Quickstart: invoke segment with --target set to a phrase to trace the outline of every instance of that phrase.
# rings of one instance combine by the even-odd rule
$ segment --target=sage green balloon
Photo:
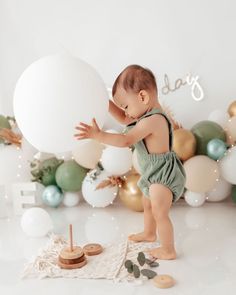
[[[56,181],[58,186],[65,191],[79,191],[81,188],[83,179],[84,179],[86,175],[89,170],[83,167],[78,164],[73,160],[71,160],[65,162],[59,166],[56,172]]]
[[[223,128],[218,124],[212,121],[207,120],[199,122],[192,127],[191,131],[194,135],[196,139],[197,144],[196,153],[198,155],[207,155],[207,145],[209,141],[215,138],[217,138],[223,141],[226,141],[226,135]]]
[[[5,116],[1,115],[0,116],[0,128],[4,128],[11,129],[11,126],[8,120]],[[4,143],[4,139],[0,138],[0,144],[3,143]]]

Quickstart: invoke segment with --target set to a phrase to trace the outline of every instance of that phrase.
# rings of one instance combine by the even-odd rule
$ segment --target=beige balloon
[[[185,187],[190,191],[199,193],[206,192],[210,190],[216,185],[216,181],[218,181],[220,173],[219,172],[219,168],[217,162],[204,155],[199,155],[191,158],[184,162],[184,166],[186,173],[186,182]]]
[[[180,129],[174,130],[173,135],[173,149],[179,157],[181,160],[185,161],[190,158],[194,156],[196,149],[196,139],[192,132],[188,130],[182,128]]]
[[[229,105],[228,110],[228,112],[230,116],[231,117],[236,116],[236,101],[234,101]]]
[[[142,193],[137,184],[138,179],[139,181],[140,175],[136,173],[128,175],[126,175],[125,181],[121,187],[119,189],[118,194],[123,204],[130,209],[134,211],[141,212],[143,212]]]
[[[103,145],[98,142],[94,140],[89,140],[87,141],[79,144],[72,152],[74,159],[78,164],[86,168],[90,169],[94,169],[99,161],[101,157],[103,149],[105,148],[104,145]]]
[[[236,142],[236,115],[235,115],[229,119],[226,126],[225,130],[227,135],[227,137],[230,143],[232,143]]]

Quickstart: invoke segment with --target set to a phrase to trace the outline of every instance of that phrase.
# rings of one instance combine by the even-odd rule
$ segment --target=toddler
[[[172,126],[170,120],[164,112],[158,100],[158,92],[155,77],[151,71],[138,65],[130,65],[121,72],[115,81],[112,90],[113,101],[109,99],[109,112],[122,124],[126,125],[126,130],[124,134],[114,134],[101,131],[94,118],[91,126],[81,122],[76,128],[80,133],[74,135],[78,140],[89,138],[94,139],[102,143],[118,147],[129,147],[133,145],[137,151],[137,157],[141,172],[141,176],[137,184],[143,194],[144,218],[144,231],[140,233],[130,235],[129,239],[135,242],[139,242],[143,241],[150,242],[156,241],[158,232],[161,247],[159,247],[148,251],[153,257],[161,259],[176,259],[176,252],[174,244],[174,233],[172,224],[169,215],[171,205],[179,199],[183,193],[186,180],[186,175],[182,164],[175,152],[172,150],[173,134]]]

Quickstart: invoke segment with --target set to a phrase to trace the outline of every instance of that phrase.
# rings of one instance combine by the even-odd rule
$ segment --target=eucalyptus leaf
[[[128,272],[131,273],[133,272],[133,262],[130,260],[126,260],[125,262],[125,266]]]
[[[146,278],[150,279],[154,278],[157,274],[155,271],[147,269],[142,269],[141,271],[142,275],[148,277]]]
[[[132,266],[133,266],[133,262],[130,260],[126,260],[125,263],[125,267],[128,268]]]
[[[146,260],[145,256],[143,252],[139,252],[138,255],[137,259],[141,267],[142,266],[145,264]]]
[[[140,272],[139,268],[135,263],[133,266],[133,270],[134,276],[135,278],[139,278],[140,276]]]
[[[159,265],[159,263],[154,261],[154,263],[153,261],[150,265],[150,267],[158,267]]]

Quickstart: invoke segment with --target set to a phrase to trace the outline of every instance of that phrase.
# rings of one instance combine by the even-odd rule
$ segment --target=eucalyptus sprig
[[[129,273],[133,273],[133,274],[135,278],[139,278],[141,274],[149,279],[150,279],[154,278],[157,274],[156,272],[150,269],[144,268],[140,269],[138,265],[130,260],[126,260],[124,266],[125,264],[125,267]],[[151,267],[158,267],[159,265],[160,264],[155,261],[157,259],[151,260],[146,258],[144,253],[143,252],[139,252],[137,257],[137,261],[140,266],[144,266],[146,264],[150,266]]]

